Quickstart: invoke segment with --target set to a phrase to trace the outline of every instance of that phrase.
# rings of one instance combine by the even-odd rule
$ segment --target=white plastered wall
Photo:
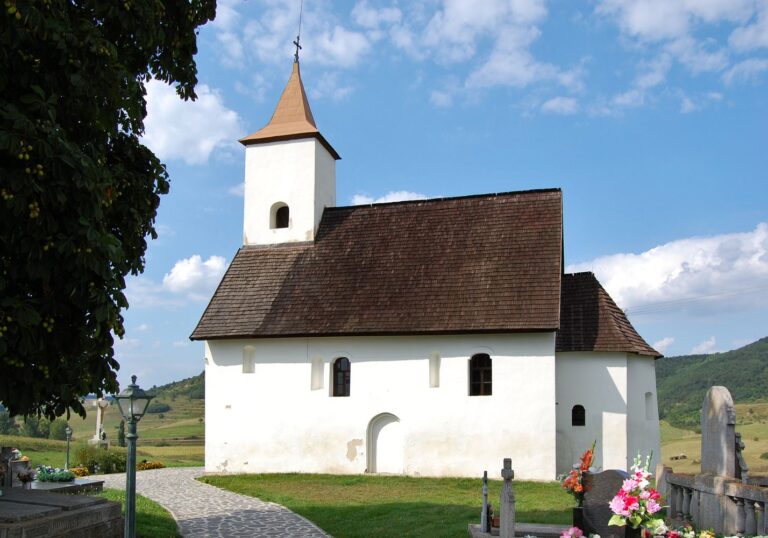
[[[559,352],[557,356],[557,473],[567,472],[578,460],[579,456],[596,441],[595,467],[626,469],[627,445],[627,357],[625,353]],[[572,426],[572,408],[577,404],[585,407],[585,426]]]
[[[320,142],[314,138],[301,139],[250,145],[245,150],[244,223],[243,243],[247,245],[310,241],[314,239],[324,208],[335,206],[335,160]],[[270,220],[272,207],[279,202],[289,205],[289,228],[272,229]]]
[[[655,368],[653,359],[632,354],[600,352],[557,352],[557,465],[558,473],[566,472],[577,462],[580,455],[597,440],[595,466],[604,469],[629,469],[638,452],[645,456],[652,450],[659,455],[659,437],[658,414],[656,401]],[[575,404],[584,405],[586,412],[585,426],[572,426],[571,411]],[[646,393],[651,397],[646,405]]]
[[[630,354],[628,358],[628,374],[629,380],[628,403],[629,426],[628,439],[628,457],[630,465],[634,457],[639,454],[644,458],[652,453],[651,472],[660,461],[661,463],[660,440],[656,386],[655,363],[654,358]]]
[[[512,457],[516,476],[524,479],[555,479],[555,375],[554,336],[551,332],[525,335],[439,336],[268,339],[208,342],[206,374],[206,472],[302,472],[365,473],[368,426],[373,418],[387,412],[398,417],[403,440],[404,473],[412,475],[439,476],[478,476],[486,469],[494,476],[506,457]],[[488,353],[493,359],[493,396],[468,396],[468,360],[474,353]],[[343,355],[351,361],[351,396],[331,397],[331,361]],[[324,386],[312,390],[312,362],[322,358]],[[251,375],[242,371],[243,347],[253,345],[255,366]],[[439,386],[430,388],[430,357],[440,356]]]

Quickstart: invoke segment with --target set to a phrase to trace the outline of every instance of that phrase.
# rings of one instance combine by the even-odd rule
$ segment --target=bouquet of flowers
[[[576,499],[578,506],[582,506],[584,496],[583,473],[589,470],[592,465],[596,441],[594,441],[592,447],[584,452],[580,458],[580,462],[578,466],[571,470],[565,477],[562,482],[562,487]]]
[[[623,526],[628,525],[635,530],[642,526],[651,527],[656,527],[655,520],[652,516],[662,508],[658,502],[660,495],[658,491],[650,487],[649,481],[651,474],[647,470],[650,464],[651,456],[643,463],[639,455],[635,458],[630,477],[624,481],[622,487],[609,504],[613,514],[609,521],[609,525]]]
[[[37,468],[37,480],[41,482],[68,482],[74,480],[75,476],[73,473],[68,470],[40,465]]]

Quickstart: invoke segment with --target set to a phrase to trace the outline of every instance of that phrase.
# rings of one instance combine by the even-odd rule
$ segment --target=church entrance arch
[[[404,444],[400,420],[397,416],[390,413],[382,413],[372,418],[368,426],[367,435],[367,455],[368,473],[402,474],[404,466],[404,456],[403,452]]]

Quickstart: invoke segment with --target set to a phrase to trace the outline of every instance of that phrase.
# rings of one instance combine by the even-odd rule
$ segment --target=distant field
[[[768,475],[768,459],[761,458],[761,454],[768,454],[768,403],[750,403],[746,404],[736,404],[737,424],[736,431],[742,434],[742,439],[745,444],[744,456],[751,474],[757,474]],[[694,432],[673,427],[662,420],[661,425],[661,446],[663,463],[673,468],[676,472],[693,473],[699,471],[701,455],[700,449],[701,435]],[[672,461],[671,457],[682,454],[686,455],[688,459]]]

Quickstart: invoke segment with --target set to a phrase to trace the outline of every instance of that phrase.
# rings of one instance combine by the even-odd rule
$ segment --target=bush
[[[189,391],[188,395],[190,399],[194,400],[205,399],[205,388],[202,384],[194,387]]]
[[[66,440],[66,432],[67,422],[63,419],[57,417],[50,425],[48,438],[55,440]]]
[[[4,408],[0,413],[0,434],[5,435],[18,435],[18,426],[14,417],[11,417],[7,411]]]
[[[48,438],[50,431],[50,422],[46,419],[41,419],[35,416],[28,416],[23,420],[21,427],[21,434],[22,436],[38,438]]]
[[[151,402],[147,408],[146,413],[163,413],[171,410],[170,405],[162,402]]]
[[[768,452],[765,452],[760,455],[761,460],[762,459],[764,459],[768,460]]]
[[[141,471],[144,470],[158,469],[165,468],[165,466],[162,462],[156,461],[151,461],[143,460],[137,464],[137,470]]]
[[[126,454],[124,450],[106,449],[91,445],[83,445],[76,450],[75,457],[76,465],[86,467],[90,473],[109,474],[114,473],[125,472],[126,466]]]

